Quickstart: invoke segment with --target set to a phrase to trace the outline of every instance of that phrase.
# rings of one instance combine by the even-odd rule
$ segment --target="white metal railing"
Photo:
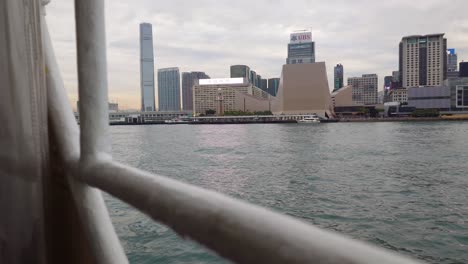
[[[42,17],[41,25],[43,36],[43,46],[45,51],[47,92],[48,106],[48,113],[51,124],[56,136],[60,153],[68,173],[67,177],[79,215],[81,219],[93,251],[93,255],[97,263],[126,263],[128,262],[111,222],[105,203],[99,190],[90,187],[84,183],[78,180],[75,173],[76,169],[81,167],[83,160],[80,160],[80,142],[90,142],[85,139],[80,139],[80,133],[73,113],[68,103],[68,101],[53,50],[47,26]],[[92,158],[93,153],[84,145],[81,149],[81,158]],[[100,127],[93,129],[89,127],[89,123],[81,122],[81,136],[88,135],[82,131],[86,128],[90,131],[99,131]],[[107,94],[107,85],[103,84],[100,88],[97,81],[89,87],[104,90],[101,94]],[[95,1],[101,3],[100,9],[89,13],[96,16],[102,12],[104,7],[102,1]],[[83,42],[94,47],[92,49],[95,53],[97,50],[92,44],[86,43],[81,35],[79,42]],[[88,104],[90,100],[103,100],[90,95],[91,99],[84,97]],[[84,78],[89,79],[94,77],[81,73],[80,79]],[[91,119],[89,111],[84,111],[88,121]],[[105,63],[105,52],[102,59],[100,55],[101,63]],[[90,1],[76,1],[81,2],[77,7]],[[105,70],[100,72],[103,76],[107,76]],[[85,155],[83,150],[87,150],[91,155]],[[101,133],[106,133],[108,128],[105,128]],[[77,14],[83,14],[83,8]],[[82,19],[88,19],[85,15]],[[102,145],[96,144],[96,148]],[[93,110],[99,108],[94,106]],[[101,150],[108,150],[106,147]],[[80,63],[80,67],[85,66]],[[84,55],[83,59],[87,59]]]
[[[224,257],[239,263],[404,263],[420,263],[414,260],[368,244],[347,238],[338,234],[320,229],[302,221],[204,189],[180,182],[163,176],[155,175],[112,161],[110,154],[110,144],[108,132],[106,61],[104,15],[104,0],[75,0],[78,59],[78,67],[80,108],[80,131],[68,102],[53,51],[52,45],[46,24],[42,21],[43,38],[46,57],[49,116],[54,134],[58,137],[59,149],[69,175],[67,175],[77,207],[91,245],[97,263],[128,263],[127,259],[113,228],[100,192],[89,185],[105,191],[137,208],[157,221],[169,226],[180,235],[194,240],[213,250]]]

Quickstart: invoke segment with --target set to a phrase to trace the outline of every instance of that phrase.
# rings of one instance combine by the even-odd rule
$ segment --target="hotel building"
[[[401,74],[402,87],[435,86],[440,86],[446,78],[447,70],[447,40],[444,36],[444,34],[432,34],[430,35],[421,35],[407,36],[402,39],[399,46],[399,70]]]
[[[348,85],[352,85],[353,87],[352,91],[353,101],[358,104],[370,105],[371,104],[378,104],[378,78],[377,74],[363,74],[362,77],[352,77],[348,78]]]
[[[205,79],[199,80],[199,84],[193,86],[193,95],[194,115],[205,114],[207,110],[215,110],[217,114],[221,114],[227,111],[248,111],[252,112],[257,111],[265,111],[269,110],[269,94],[261,89],[248,82],[248,79],[244,78],[226,78],[224,79]]]

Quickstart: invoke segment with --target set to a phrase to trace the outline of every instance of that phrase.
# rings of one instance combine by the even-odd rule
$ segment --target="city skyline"
[[[312,38],[316,46],[316,61],[325,61],[331,91],[333,87],[333,66],[339,63],[346,65],[345,79],[371,72],[379,74],[379,84],[383,84],[383,77],[398,69],[398,44],[403,36],[429,34],[443,32],[448,40],[448,47],[457,49],[458,61],[468,60],[468,19],[463,12],[468,6],[467,1],[455,1],[450,5],[437,1],[397,1],[390,3],[376,3],[372,1],[360,1],[349,3],[330,1],[325,5],[320,5],[315,2],[298,2],[289,6],[286,1],[259,1],[258,8],[245,9],[240,2],[233,5],[221,3],[187,3],[182,10],[176,2],[155,4],[149,1],[135,1],[130,3],[115,1],[106,10],[108,52],[109,98],[113,101],[118,101],[123,109],[140,109],[138,24],[144,22],[153,23],[155,70],[171,66],[178,66],[181,71],[203,71],[214,78],[229,77],[229,65],[244,64],[253,67],[264,76],[279,76],[286,57],[290,33],[296,30],[312,27]],[[53,1],[48,6],[47,19],[58,60],[71,102],[77,100],[76,61],[73,2]],[[365,7],[369,11],[355,19],[352,14]],[[258,13],[262,5],[264,15],[259,20]],[[296,8],[304,11],[297,15]],[[225,10],[219,14],[213,10]],[[429,13],[432,19],[426,20]]]

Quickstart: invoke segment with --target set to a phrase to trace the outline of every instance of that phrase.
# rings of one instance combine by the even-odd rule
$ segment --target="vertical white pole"
[[[108,101],[107,78],[106,49],[104,7],[104,0],[76,0],[75,5],[78,69],[79,97],[81,144],[81,157],[85,159],[92,159],[99,155],[110,152],[110,142],[108,134],[109,125],[108,116]]]
[[[75,0],[75,8],[77,47],[80,121],[80,136],[81,152],[79,166],[83,168],[99,159],[110,159],[110,141],[109,134],[107,78],[104,0]],[[87,209],[80,212],[83,219],[93,219],[91,223],[87,222],[90,232],[90,243],[97,263],[128,263],[127,259],[113,227],[104,202],[100,193],[96,194],[97,190],[82,188],[76,188],[75,197],[83,197],[83,203],[90,205]]]

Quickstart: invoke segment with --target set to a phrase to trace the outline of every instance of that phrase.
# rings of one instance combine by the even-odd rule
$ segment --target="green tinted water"
[[[438,123],[346,123],[307,125],[291,124],[227,125],[197,125],[121,126],[111,128],[114,159],[138,168],[211,189],[303,219],[315,225],[434,263],[468,263],[468,123],[442,122]],[[158,224],[117,200],[106,196],[113,220],[131,263],[223,263],[223,260],[194,243],[178,238],[170,229]]]

